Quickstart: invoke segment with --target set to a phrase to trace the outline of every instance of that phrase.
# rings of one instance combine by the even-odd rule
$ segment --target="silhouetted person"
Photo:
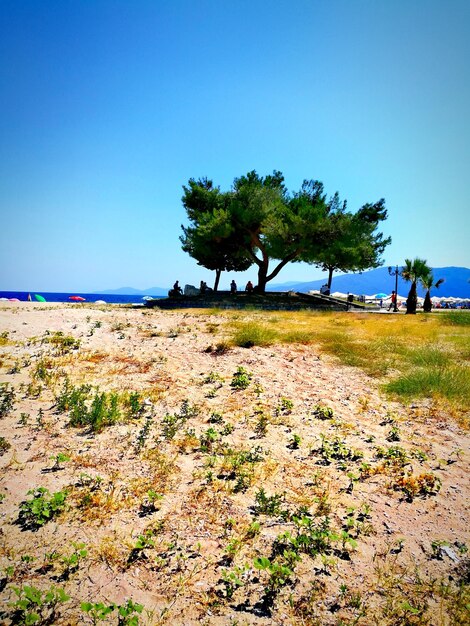
[[[230,290],[232,294],[235,294],[237,291],[237,286],[234,280],[232,280],[230,286]]]
[[[248,294],[250,294],[252,293],[254,288],[252,282],[249,280],[246,285],[245,290]]]

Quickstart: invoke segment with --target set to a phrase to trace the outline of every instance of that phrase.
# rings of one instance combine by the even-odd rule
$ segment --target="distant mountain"
[[[132,287],[123,287],[116,289],[110,289],[93,292],[93,293],[107,295],[105,294],[120,295],[147,295],[164,296],[168,295],[168,288],[154,287],[150,288],[146,290],[142,290],[136,289]]]
[[[361,273],[338,275],[333,275],[332,292],[354,293],[358,295],[365,294],[370,295],[382,292],[389,293],[395,288],[395,277],[389,275],[387,266]],[[462,267],[445,267],[441,268],[432,268],[435,280],[443,278],[444,282],[439,288],[431,290],[431,296],[470,298],[470,269]],[[301,292],[307,292],[311,290],[319,290],[326,280],[322,279],[309,282],[292,282],[268,286],[269,291],[285,291],[289,290]],[[398,293],[406,298],[411,285],[399,277],[398,282]],[[422,288],[418,286],[418,295],[424,296],[425,292]]]

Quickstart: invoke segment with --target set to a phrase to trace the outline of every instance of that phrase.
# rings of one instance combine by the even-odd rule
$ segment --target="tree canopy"
[[[330,272],[330,283],[333,270],[361,270],[379,265],[379,257],[390,240],[376,232],[378,224],[387,217],[383,199],[374,204],[366,204],[356,214],[346,213],[346,203],[341,203],[337,193],[328,203],[321,181],[305,180],[299,192],[289,193],[285,186],[283,173],[277,171],[263,177],[252,171],[235,179],[231,190],[223,192],[208,179],[190,180],[184,191],[182,200],[190,222],[190,226],[182,226],[183,234],[180,238],[184,249],[201,265],[216,272],[216,289],[221,271],[242,271],[254,264],[258,267],[258,292],[264,292],[267,283],[275,277],[287,263],[302,261],[322,266]]]
[[[206,178],[197,180],[191,179],[184,189],[183,202],[192,225],[186,227],[182,225],[183,234],[180,238],[183,250],[188,253],[202,266],[216,272],[214,291],[217,291],[220,277],[222,271],[243,271],[251,267],[252,261],[233,235],[228,205],[229,201],[228,194],[221,193],[219,188],[214,188],[212,182]]]

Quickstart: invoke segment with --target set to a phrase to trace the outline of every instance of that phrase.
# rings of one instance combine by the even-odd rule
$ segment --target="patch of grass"
[[[439,315],[439,318],[442,324],[446,325],[457,326],[470,326],[470,312],[464,311],[450,311],[448,312],[444,312]]]
[[[423,367],[440,367],[445,366],[451,362],[451,357],[449,353],[431,345],[425,345],[425,346],[413,349],[409,351],[408,356],[410,362],[415,365]]]
[[[251,322],[242,324],[235,332],[232,338],[233,345],[248,348],[255,346],[269,346],[276,342],[278,335],[276,331],[264,325]]]
[[[455,366],[450,366],[446,367],[431,367],[425,368],[417,367],[384,385],[384,389],[392,395],[408,399],[416,397],[429,397],[437,395],[448,400],[461,402],[461,406],[468,409],[470,394],[470,371],[466,368],[459,368]]]

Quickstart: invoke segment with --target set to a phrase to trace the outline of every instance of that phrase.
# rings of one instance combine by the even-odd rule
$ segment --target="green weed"
[[[10,387],[8,383],[2,383],[0,386],[0,418],[2,418],[9,414],[13,410],[15,398],[15,394],[14,389]]]
[[[47,591],[42,591],[35,587],[29,585],[25,585],[21,587],[12,586],[11,588],[17,597],[16,601],[9,604],[13,609],[13,623],[17,624],[28,625],[36,624],[41,625],[56,623],[57,613],[57,609],[59,605],[67,602],[70,598],[63,589],[51,586]]]
[[[247,388],[250,384],[253,375],[249,372],[243,367],[239,366],[236,371],[233,375],[232,380],[230,384],[231,387],[237,390],[243,390]]]
[[[36,529],[42,526],[62,512],[65,507],[65,503],[67,495],[67,491],[59,491],[51,494],[47,488],[41,487],[27,491],[27,495],[33,495],[31,499],[26,501],[21,504],[20,509],[19,521],[22,526],[26,528]]]

